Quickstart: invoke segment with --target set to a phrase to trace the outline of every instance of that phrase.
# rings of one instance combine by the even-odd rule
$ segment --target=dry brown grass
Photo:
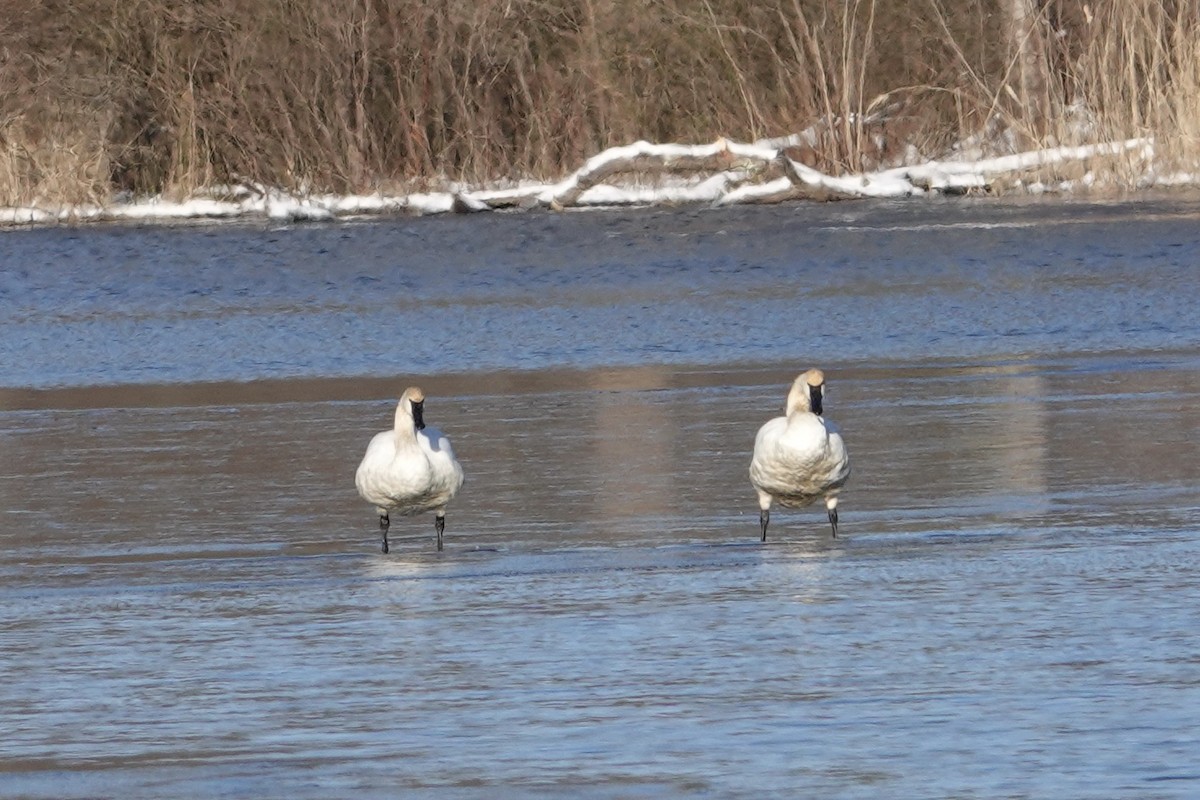
[[[911,144],[931,156],[980,131],[1008,131],[1011,147],[1155,135],[1168,164],[1195,165],[1200,127],[1200,0],[1137,0],[1088,4],[1050,0],[904,0],[900,2],[800,0],[418,0],[190,0],[47,0],[37,3],[0,2],[0,203],[50,205],[104,200],[115,192],[185,194],[214,183],[250,181],[302,190],[361,191],[383,186],[562,175],[602,148],[639,139],[700,142],[724,135],[741,141],[811,129],[815,137],[800,159],[829,172],[856,171],[898,158],[898,146]],[[1130,162],[1120,177],[1130,181],[1140,166]]]

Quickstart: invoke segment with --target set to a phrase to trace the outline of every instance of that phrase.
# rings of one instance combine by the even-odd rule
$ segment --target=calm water
[[[1200,206],[1175,201],[1128,204],[853,204],[757,209],[439,218],[286,229],[251,227],[41,229],[0,234],[0,454],[0,797],[712,797],[1179,798],[1200,796],[1200,647],[1195,634],[1200,585]],[[828,415],[843,427],[855,466],[834,541],[821,509],[773,514],[770,543],[762,547],[746,468],[756,426],[781,410],[788,381],[814,363],[829,375]],[[432,518],[397,519],[384,557],[372,510],[353,493],[353,471],[370,435],[389,424],[395,394],[416,381],[427,390],[426,418],[451,434],[469,480],[448,514],[446,551],[434,553]]]

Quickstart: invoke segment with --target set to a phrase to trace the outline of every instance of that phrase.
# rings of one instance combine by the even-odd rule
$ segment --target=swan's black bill
[[[425,424],[423,420],[423,402],[412,402],[412,414],[416,431],[425,429]]]

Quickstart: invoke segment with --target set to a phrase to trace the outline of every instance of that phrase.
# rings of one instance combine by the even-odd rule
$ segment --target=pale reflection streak
[[[1001,508],[1008,507],[1012,513],[1022,515],[1046,513],[1050,507],[1047,458],[1049,447],[1049,411],[1046,403],[1047,389],[1045,377],[1021,365],[1007,365],[1000,368],[996,384],[997,394],[1004,398],[995,408],[997,423],[994,443],[987,450],[992,456],[995,483],[991,493]]]
[[[594,509],[603,518],[639,517],[644,519],[664,516],[676,509],[675,476],[680,467],[674,456],[679,429],[674,406],[650,391],[669,385],[671,371],[661,366],[598,371],[592,375],[589,386],[594,392],[594,406],[592,410],[593,442],[588,457],[588,470],[595,482]]]

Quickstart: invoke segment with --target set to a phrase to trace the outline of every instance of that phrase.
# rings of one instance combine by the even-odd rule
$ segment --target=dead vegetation
[[[121,192],[181,197],[216,184],[251,182],[296,191],[357,192],[562,176],[607,147],[642,140],[666,142],[750,141],[802,131],[787,147],[792,161],[835,175],[950,154],[985,156],[1044,147],[1154,136],[1158,167],[1192,168],[1197,160],[1200,122],[1200,0],[1135,0],[1094,4],[1048,0],[906,0],[902,2],[799,0],[354,0],[335,4],[309,0],[57,0],[0,4],[0,205],[100,203]],[[1133,182],[1142,167],[1110,160],[1106,167],[1115,182]]]

